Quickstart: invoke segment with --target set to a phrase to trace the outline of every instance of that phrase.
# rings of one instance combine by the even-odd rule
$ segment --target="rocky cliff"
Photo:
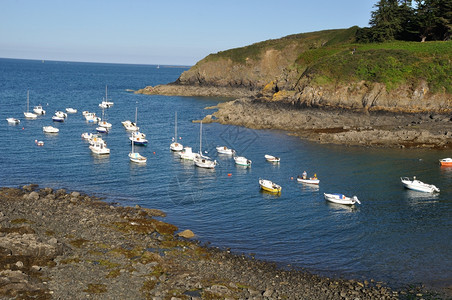
[[[274,101],[291,102],[297,106],[308,107],[331,107],[370,111],[415,112],[433,111],[439,113],[452,113],[452,42],[410,43],[397,42],[382,44],[356,44],[354,40],[357,27],[346,29],[331,30],[293,35],[279,39],[266,41],[244,47],[211,54],[183,73],[175,83],[166,86],[148,87],[137,92],[149,94],[220,96],[237,97],[252,96]]]

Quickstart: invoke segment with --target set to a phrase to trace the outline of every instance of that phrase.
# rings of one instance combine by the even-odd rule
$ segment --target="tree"
[[[399,8],[397,0],[381,0],[373,7],[377,7],[375,11],[371,12],[371,18],[369,22],[372,28],[371,35],[373,40],[380,42],[390,40],[394,40],[396,37],[398,32],[400,32],[402,28],[401,25],[401,20],[399,14]]]

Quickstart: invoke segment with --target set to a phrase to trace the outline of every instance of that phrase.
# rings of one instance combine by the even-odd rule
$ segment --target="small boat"
[[[181,151],[183,150],[183,146],[182,144],[177,142],[177,112],[175,112],[175,134],[173,138],[173,143],[170,144],[170,150],[175,151]]]
[[[58,133],[59,131],[59,129],[55,127],[51,126],[44,126],[43,129],[44,132],[47,133]]]
[[[109,131],[110,130],[106,127],[104,127],[100,126],[96,128],[96,131],[100,133],[108,133]]]
[[[304,178],[300,176],[297,177],[297,182],[309,184],[313,184],[318,185],[320,181],[316,176],[308,178]]]
[[[99,140],[90,145],[89,147],[91,151],[95,154],[103,155],[110,154],[110,150],[107,146],[104,140]]]
[[[194,162],[197,167],[211,169],[215,168],[216,164],[217,166],[217,161],[215,160],[212,161],[209,157],[203,155],[202,152],[202,120],[200,123],[200,144],[199,153],[194,156]]]
[[[20,122],[20,120],[15,118],[11,118],[13,117],[9,118],[6,119],[9,124],[19,124]]]
[[[65,112],[61,111],[57,111],[55,112],[55,116],[57,116],[63,118],[67,118],[67,114]]]
[[[136,145],[141,145],[145,146],[148,144],[148,140],[145,138],[146,136],[145,134],[137,131],[138,132],[132,132],[132,135],[128,139]]]
[[[77,109],[71,108],[66,108],[66,112],[68,113],[72,113],[71,114],[77,113]]]
[[[82,133],[81,136],[82,138],[88,140],[92,138],[93,138],[93,133],[84,132],[86,133]]]
[[[35,140],[35,144],[38,146],[43,146],[44,144],[44,142],[42,141]]]
[[[101,103],[100,102],[99,107],[104,108],[110,108],[114,103],[110,101],[108,101],[108,94],[107,92],[108,88],[106,85],[105,92],[105,97]]]
[[[415,175],[411,181],[408,177],[401,177],[401,181],[405,188],[421,192],[425,192],[429,193],[440,192],[440,190],[434,185],[425,183],[416,179]]]
[[[104,109],[102,109],[102,118],[100,122],[98,122],[98,125],[105,128],[109,128],[108,129],[112,127],[112,124],[108,122],[107,121],[105,116]]]
[[[200,153],[196,154],[195,153],[194,162],[197,167],[211,169],[215,168],[216,164],[217,166],[217,161],[215,160],[211,160],[209,157],[199,154]]]
[[[194,159],[197,154],[193,152],[191,147],[185,146],[181,152],[179,152],[179,154],[180,158],[183,159],[190,160],[194,160]]]
[[[106,143],[103,140],[101,135],[97,134],[93,134],[91,138],[88,139],[89,144],[92,145],[93,145],[98,142],[102,142]]]
[[[356,196],[351,197],[351,198],[346,196],[342,194],[335,193],[331,194],[324,193],[324,199],[328,201],[334,203],[346,205],[352,205],[357,204],[355,203],[361,204],[361,203]]]
[[[237,165],[243,166],[247,166],[247,167],[251,166],[252,161],[246,158],[247,157],[239,156],[234,156],[234,160]]]
[[[216,147],[217,152],[220,154],[230,155],[234,155],[235,154],[235,150],[232,149],[225,146],[220,146]]]
[[[33,109],[34,113],[36,113],[38,115],[44,115],[46,112],[41,105],[37,105],[39,106],[35,106]]]
[[[35,119],[37,118],[37,114],[30,112],[29,111],[29,90],[27,90],[27,111],[25,112],[24,113],[25,118],[28,119]]]
[[[259,184],[262,190],[273,193],[280,193],[282,189],[281,186],[269,180],[263,179],[259,179]]]
[[[130,143],[132,144],[132,150],[128,155],[131,162],[142,164],[147,162],[147,158],[143,156],[137,152],[134,152],[134,143]]]
[[[84,111],[84,116],[87,122],[88,121],[90,123],[98,123],[100,120],[100,118],[96,116],[96,114],[92,112],[87,112],[85,113]]]
[[[440,160],[439,161],[441,166],[452,166],[452,158],[444,158]]]
[[[123,126],[124,126],[127,131],[138,131],[139,129],[139,127],[134,123],[129,120],[128,120],[121,122]]]
[[[280,158],[278,157],[277,157],[270,155],[267,154],[264,156],[267,161],[276,163],[280,162]]]
[[[65,118],[60,116],[55,115],[53,116],[52,117],[52,121],[57,122],[64,122]]]

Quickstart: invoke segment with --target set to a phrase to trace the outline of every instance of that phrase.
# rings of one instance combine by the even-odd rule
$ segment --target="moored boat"
[[[452,158],[444,158],[440,160],[439,161],[441,166],[452,166]]]
[[[280,162],[280,158],[278,157],[277,157],[270,155],[267,154],[265,155],[264,156],[267,161],[276,163]]]
[[[259,179],[259,184],[262,190],[273,193],[280,193],[282,189],[283,188],[279,185],[269,180],[265,179]]]
[[[178,137],[177,132],[177,112],[175,112],[175,134],[173,138],[173,142],[170,145],[170,150],[175,151],[182,151],[183,149],[183,145],[177,141]]]
[[[59,131],[59,129],[55,127],[51,126],[44,126],[43,129],[44,132],[47,133],[58,133]]]
[[[30,112],[29,111],[29,90],[27,90],[27,111],[25,112],[24,113],[25,118],[28,119],[35,119],[37,118],[37,114]]]
[[[196,153],[193,152],[191,147],[185,146],[181,152],[179,152],[179,154],[180,158],[183,159],[190,160],[194,160]]]
[[[107,146],[105,142],[106,141],[100,140],[95,142],[89,146],[90,150],[95,154],[104,155],[110,154],[110,150]]]
[[[65,118],[60,116],[55,115],[53,116],[52,117],[52,121],[57,122],[64,122]]]
[[[37,105],[39,106],[35,106],[33,109],[34,113],[36,113],[38,115],[44,115],[46,112],[41,105]]]
[[[227,147],[228,146],[217,146],[216,149],[219,154],[233,155],[235,154],[235,150],[232,149]]]
[[[82,138],[87,140],[93,138],[93,133],[92,133],[84,132],[86,133],[82,133],[81,136]]]
[[[20,122],[20,120],[15,118],[11,118],[13,117],[9,118],[6,119],[9,124],[19,124]]]
[[[252,163],[253,162],[245,157],[241,156],[234,156],[234,160],[237,165],[243,166],[247,166],[247,167],[251,166]]]
[[[346,205],[352,205],[357,204],[355,203],[361,204],[361,203],[356,196],[350,197],[348,197],[342,194],[336,193],[331,194],[325,193],[324,194],[324,199],[328,201],[334,203]]]
[[[130,143],[132,144],[132,151],[128,154],[130,161],[135,163],[142,164],[147,162],[147,158],[143,156],[139,153],[138,152],[134,152],[134,143]]]
[[[431,193],[438,192],[439,194],[440,190],[434,185],[425,183],[416,179],[415,175],[412,180],[408,177],[400,177],[401,181],[405,188],[421,192]]]
[[[145,146],[148,144],[148,140],[145,138],[146,136],[145,134],[137,131],[138,132],[132,132],[132,134],[129,138],[130,141],[136,145],[140,145]]]
[[[71,114],[77,113],[77,109],[71,108],[66,108],[66,112],[68,113],[72,113]]]

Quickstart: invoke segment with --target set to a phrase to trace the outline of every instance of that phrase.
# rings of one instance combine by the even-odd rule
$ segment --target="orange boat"
[[[452,158],[445,158],[440,160],[439,161],[441,166],[452,166]]]

